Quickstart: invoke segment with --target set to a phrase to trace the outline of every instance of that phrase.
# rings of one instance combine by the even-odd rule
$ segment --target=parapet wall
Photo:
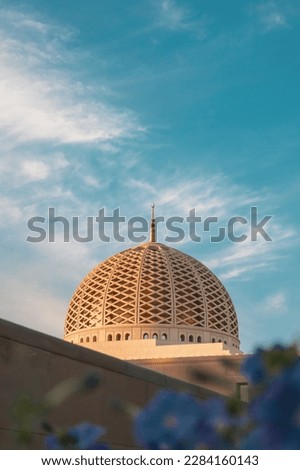
[[[67,427],[83,421],[87,421],[104,426],[107,430],[106,438],[114,448],[125,449],[136,448],[131,431],[131,422],[129,417],[112,408],[111,401],[116,398],[129,402],[137,406],[143,407],[156,392],[163,388],[186,390],[201,398],[208,398],[213,393],[203,388],[199,387],[107,355],[93,351],[0,319],[0,449],[18,449],[16,441],[17,426],[12,417],[13,407],[20,396],[26,394],[37,400],[41,399],[53,386],[70,377],[83,377],[91,371],[101,376],[103,384],[95,390],[74,396],[58,407],[49,417],[49,421],[56,427]],[[43,449],[44,436],[42,432],[36,432],[32,448],[37,449]]]
[[[189,343],[185,344],[181,343],[177,344],[172,344],[154,339],[149,339],[145,340],[140,340],[120,341],[83,343],[88,348],[117,358],[131,361],[149,359],[168,359],[196,357],[202,358],[208,356],[218,356],[241,355],[240,351],[223,343]]]

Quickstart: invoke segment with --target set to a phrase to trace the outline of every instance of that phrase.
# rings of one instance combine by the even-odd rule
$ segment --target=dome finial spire
[[[150,242],[156,242],[156,235],[155,218],[154,211],[155,207],[155,203],[152,203],[151,208],[151,215],[150,232]]]

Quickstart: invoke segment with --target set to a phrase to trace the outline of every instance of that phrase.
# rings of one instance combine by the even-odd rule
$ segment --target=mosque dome
[[[83,343],[101,343],[109,341],[122,341],[148,339],[156,339],[159,343],[178,344],[183,342],[208,343],[222,342],[229,347],[239,349],[239,338],[237,317],[233,303],[226,289],[217,277],[203,264],[191,256],[156,241],[150,241],[118,253],[97,265],[80,283],[71,300],[65,323],[65,340],[78,344]]]

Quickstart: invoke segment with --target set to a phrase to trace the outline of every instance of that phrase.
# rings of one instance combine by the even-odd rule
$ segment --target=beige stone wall
[[[225,356],[237,354],[240,354],[240,351],[223,343],[207,343],[167,344],[166,342],[153,339],[149,339],[145,340],[116,341],[108,342],[90,342],[83,344],[87,347],[92,349],[121,359],[128,360],[159,359],[166,359],[194,357],[219,356]]]
[[[179,390],[188,390],[195,395],[204,398],[212,394],[203,387],[192,385],[130,363],[78,346],[66,342],[0,319],[0,401],[1,405],[0,418],[0,449],[17,449],[16,438],[17,427],[12,418],[12,410],[19,397],[25,393],[37,400],[41,399],[53,386],[70,377],[83,377],[89,372],[94,372],[102,376],[102,386],[91,392],[73,397],[64,404],[59,406],[49,417],[51,424],[58,426],[70,426],[82,421],[87,421],[103,425],[107,430],[107,439],[117,449],[135,448],[131,432],[131,426],[130,419],[116,411],[110,406],[112,398],[119,398],[141,407],[145,405],[157,391],[164,387]],[[33,448],[38,449],[43,448],[44,435],[40,432],[35,434]]]
[[[221,355],[197,357],[189,357],[173,358],[172,360],[160,358],[154,359],[135,360],[134,363],[139,365],[156,371],[171,377],[175,377],[178,379],[199,385],[200,384],[209,390],[230,396],[231,395],[238,396],[245,401],[246,397],[243,393],[249,387],[245,386],[247,382],[245,377],[240,372],[241,362],[245,359],[245,355],[239,355]]]

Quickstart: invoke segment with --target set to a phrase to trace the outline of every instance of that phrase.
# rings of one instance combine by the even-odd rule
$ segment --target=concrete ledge
[[[8,321],[0,319],[0,339],[5,338],[21,344],[29,346],[61,356],[67,357],[88,365],[93,366],[127,375],[166,387],[175,388],[179,387],[181,389],[183,385],[182,381],[166,376],[162,374],[114,357],[80,346],[75,345],[65,341],[37,331],[16,324]],[[210,395],[206,389],[198,386],[196,387],[190,384],[184,384],[185,388],[188,386],[191,391],[202,398],[206,398]]]

